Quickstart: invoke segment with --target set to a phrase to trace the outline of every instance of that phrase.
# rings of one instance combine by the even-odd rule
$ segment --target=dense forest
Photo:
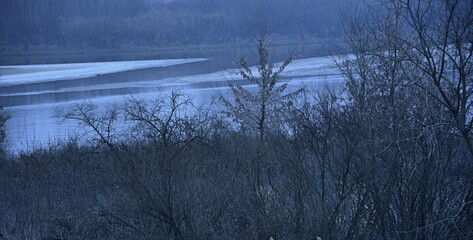
[[[426,5],[418,1],[380,0],[375,7],[361,9],[344,22],[346,40],[353,54],[335,59],[346,80],[345,87],[338,89],[298,89],[278,80],[293,59],[292,55],[280,64],[272,64],[266,38],[257,39],[257,68],[251,68],[246,59],[239,60],[240,75],[257,89],[253,92],[241,86],[241,82],[230,82],[230,94],[221,96],[213,105],[197,106],[184,94],[175,90],[151,100],[131,98],[122,106],[110,106],[104,112],[88,102],[76,103],[56,114],[59,119],[76,122],[81,127],[90,130],[86,145],[78,138],[14,156],[0,152],[0,239],[308,239],[473,239],[473,62],[473,2],[460,0],[430,1]],[[0,123],[7,121],[7,112],[1,112]]]
[[[239,1],[225,0],[197,0],[193,1],[177,0],[172,1],[152,0],[97,0],[93,1],[73,0],[21,0],[2,0],[0,4],[0,46],[9,47],[21,45],[26,51],[31,46],[53,46],[76,47],[111,48],[137,46],[157,46],[226,43],[237,43],[259,34],[262,29],[276,35],[298,41],[307,37],[315,37],[320,38],[341,36],[341,28],[338,14],[343,0],[291,0],[263,1],[243,0]]]

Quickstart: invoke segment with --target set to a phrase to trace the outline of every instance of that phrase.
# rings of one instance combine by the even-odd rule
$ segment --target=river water
[[[24,62],[15,61],[0,67],[0,104],[4,106],[12,117],[6,124],[8,150],[13,153],[31,151],[55,142],[64,140],[82,133],[75,123],[66,123],[54,117],[56,109],[67,109],[73,102],[89,101],[100,106],[111,104],[121,104],[127,97],[150,98],[168,93],[172,89],[177,89],[189,95],[200,104],[206,104],[215,96],[224,92],[229,81],[242,81],[233,62],[242,56],[248,56],[248,59],[257,59],[250,50],[232,49],[221,49],[216,51],[180,53],[173,56],[150,55],[133,60],[113,57],[97,62],[95,58],[85,59],[82,63],[64,64],[64,60],[35,61],[30,59]],[[343,80],[332,59],[328,57],[318,57],[319,51],[304,51],[286,70],[282,81],[289,81],[293,87],[317,88],[321,85],[342,84]],[[271,60],[275,62],[282,61],[292,49],[287,47],[287,51],[278,51]],[[255,64],[255,60],[249,60],[251,65]],[[25,65],[25,63],[36,63]]]

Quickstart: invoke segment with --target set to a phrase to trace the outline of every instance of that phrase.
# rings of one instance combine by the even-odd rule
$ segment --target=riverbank
[[[247,48],[253,50],[254,44],[253,40],[249,39],[247,40],[242,40],[236,43],[188,45],[148,46],[125,46],[117,48],[109,48],[105,49],[82,47],[54,46],[35,46],[29,47],[26,53],[24,48],[18,47],[0,47],[0,65],[18,65],[41,64],[72,63],[114,61],[164,59],[177,58],[187,58],[196,57],[213,52],[232,51],[236,52],[241,51],[244,56]],[[304,55],[304,51],[310,51],[310,57],[317,56],[323,56],[333,54],[347,53],[346,47],[341,38],[327,39],[312,38],[301,40],[277,38],[272,41],[272,48],[277,49],[293,49],[297,47],[297,52]]]

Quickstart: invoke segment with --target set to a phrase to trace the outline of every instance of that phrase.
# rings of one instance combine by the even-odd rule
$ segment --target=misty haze
[[[0,239],[308,239],[473,239],[473,1],[465,0],[127,0],[0,0]]]

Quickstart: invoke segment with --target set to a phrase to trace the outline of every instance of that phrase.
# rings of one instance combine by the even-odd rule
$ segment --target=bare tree
[[[250,165],[250,174],[248,174],[248,182],[251,186],[251,202],[256,211],[253,217],[255,224],[257,228],[258,238],[262,239],[272,237],[274,224],[270,219],[277,222],[278,214],[275,214],[282,209],[273,207],[281,203],[277,201],[270,195],[278,191],[272,181],[273,177],[271,170],[273,162],[264,159],[267,152],[265,146],[269,132],[276,132],[277,126],[281,123],[278,114],[292,104],[292,102],[304,89],[298,89],[291,92],[287,92],[289,85],[287,82],[281,83],[281,75],[286,67],[292,62],[294,56],[290,55],[278,66],[270,62],[270,54],[267,47],[269,38],[263,36],[257,40],[258,63],[255,69],[249,66],[248,61],[243,58],[239,60],[240,74],[250,85],[247,87],[235,82],[229,84],[233,99],[221,95],[220,98],[226,107],[225,113],[240,125],[241,129],[246,130],[252,130],[256,132],[259,141],[255,149],[255,156]],[[254,85],[256,86],[255,92],[250,88]],[[253,135],[250,131],[248,136]],[[270,215],[271,208],[273,212]]]
[[[71,120],[76,121],[87,130],[86,136],[91,138],[94,146],[98,148],[104,145],[114,151],[117,147],[119,138],[118,133],[120,129],[117,125],[119,120],[119,109],[115,106],[108,106],[106,110],[102,114],[97,108],[99,107],[89,102],[74,103],[69,110],[63,109],[57,109],[54,116],[63,120]]]
[[[288,87],[288,82],[279,85],[282,72],[292,61],[294,56],[292,55],[285,59],[283,63],[277,66],[269,61],[269,51],[267,47],[268,41],[268,37],[262,37],[257,40],[257,48],[259,60],[257,67],[257,73],[255,74],[245,58],[241,58],[239,62],[240,74],[243,78],[251,83],[256,85],[257,89],[256,94],[249,89],[246,89],[243,85],[232,82],[229,85],[231,91],[234,99],[232,100],[222,95],[220,97],[227,109],[226,113],[244,128],[254,129],[258,131],[259,140],[263,142],[269,123],[278,111],[291,104],[291,100],[304,90],[300,89],[289,93],[285,92]]]
[[[470,79],[471,61],[471,2],[453,1],[419,1],[390,0],[371,2],[366,11],[346,23],[348,43],[355,56],[339,64],[348,81],[347,86],[349,103],[344,107],[353,117],[351,123],[362,123],[357,128],[361,130],[358,141],[366,156],[359,159],[360,169],[350,174],[362,174],[364,189],[373,212],[370,217],[377,223],[372,225],[383,239],[399,236],[409,237],[420,236],[428,239],[449,237],[467,238],[472,231],[465,227],[471,220],[470,211],[471,191],[464,179],[471,179],[471,173],[455,173],[455,166],[469,166],[471,157],[470,143],[471,99],[472,92]],[[444,155],[453,150],[469,155],[467,159]],[[448,211],[444,211],[435,206],[433,202],[442,202]],[[411,220],[396,222],[398,215]],[[403,229],[397,233],[391,232],[392,228]],[[450,230],[452,224],[463,227]],[[404,211],[405,206],[413,206],[410,211]],[[421,197],[414,196],[411,192],[419,192]],[[448,191],[443,188],[453,188],[459,191]],[[463,141],[463,146],[451,145]]]
[[[473,123],[473,43],[473,2],[457,0],[433,1],[429,4],[407,0],[402,0],[402,5],[405,10],[405,20],[412,38],[402,39],[406,46],[403,50],[409,57],[408,65],[412,65],[423,74],[421,78],[411,77],[418,87],[423,89],[436,101],[440,103],[450,116],[446,123],[456,127],[456,132],[463,140],[469,152],[470,163],[473,158],[473,137],[472,133]],[[473,236],[473,229],[467,226],[473,223],[473,177],[473,172],[469,171],[465,178],[470,179],[469,186],[464,201],[464,205],[461,215],[462,226],[460,231],[463,237]]]

